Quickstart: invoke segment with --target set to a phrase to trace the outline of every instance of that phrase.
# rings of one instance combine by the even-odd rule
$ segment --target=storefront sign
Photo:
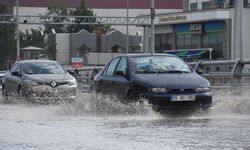
[[[182,20],[186,20],[187,18],[187,16],[161,16],[160,18],[159,16],[159,21],[160,23],[163,22],[177,21]]]
[[[189,27],[189,31],[192,33],[202,33],[203,29],[203,27],[202,23],[192,23],[194,24],[190,24]]]

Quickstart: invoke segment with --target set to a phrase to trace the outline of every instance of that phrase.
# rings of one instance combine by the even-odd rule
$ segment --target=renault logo
[[[51,84],[52,87],[55,87],[57,85],[55,81],[52,81]]]

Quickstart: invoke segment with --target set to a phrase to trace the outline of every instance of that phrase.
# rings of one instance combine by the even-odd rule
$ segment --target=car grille
[[[68,84],[68,82],[64,82],[66,81],[62,82],[56,82],[56,86],[54,87],[58,87],[59,86]],[[48,85],[52,87],[53,87],[51,84],[51,82],[41,82],[38,84],[43,85]]]
[[[195,93],[195,89],[168,89],[168,93],[171,94],[182,94],[191,93]]]

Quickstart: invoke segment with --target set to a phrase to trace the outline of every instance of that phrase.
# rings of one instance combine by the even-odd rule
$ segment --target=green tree
[[[16,48],[15,31],[15,27],[14,25],[4,24],[0,24],[0,69],[6,69],[6,62],[9,61],[15,61],[16,57]],[[7,13],[7,9],[6,6],[0,3],[0,14],[5,14]]]
[[[40,32],[40,31],[35,29],[31,29],[31,31],[30,33],[27,29],[26,32],[21,32],[20,35],[20,46],[21,48],[25,47],[32,46],[43,48],[44,48],[44,37]]]
[[[80,5],[80,6],[74,9],[71,9],[69,13],[69,15],[74,16],[88,16],[93,17],[93,21],[95,21],[94,14],[94,13],[91,9],[86,7],[86,4],[84,0],[81,0]],[[72,25],[68,26],[68,31],[74,33],[76,33],[83,29],[84,29],[89,32],[92,32],[93,30],[93,25],[85,25],[75,24],[77,25]],[[89,20],[85,20],[82,18],[77,18],[73,21],[76,23],[86,22]]]
[[[57,22],[62,22],[66,20],[67,18],[68,17],[63,17],[59,19],[57,18],[56,17],[56,16],[67,16],[68,15],[68,11],[66,6],[64,5],[57,4],[55,1],[52,1],[52,4],[48,7],[47,12],[44,17],[44,19],[54,20],[52,21]],[[54,29],[56,33],[61,33],[65,32],[67,27],[66,25],[52,24],[47,23],[46,25],[45,23],[45,32],[49,34],[50,33],[52,32],[52,29]],[[50,16],[55,16],[55,17],[53,17]],[[51,17],[47,17],[49,16]]]
[[[95,14],[94,16],[94,11],[89,8],[87,8],[85,1],[86,0],[81,0],[80,3],[79,7],[73,8],[68,8],[64,5],[57,4],[56,1],[52,1],[52,3],[48,8],[46,15],[41,18],[46,19],[49,21],[53,20],[55,22],[62,22],[67,21],[68,18],[66,16],[87,16],[92,17],[92,22],[96,21]],[[52,33],[52,29],[54,29],[56,33],[63,33],[67,32],[72,33],[76,33],[83,29],[91,33],[95,27],[94,25],[80,25],[79,23],[83,22],[87,22],[90,20],[84,19],[79,17],[79,18],[76,17],[74,21],[77,24],[71,25],[61,25],[55,24],[57,25],[48,24],[50,23],[45,24],[45,32],[48,33]],[[107,32],[110,27],[110,25],[100,25],[102,24],[96,26],[103,28],[102,29],[103,33]],[[59,16],[64,16],[66,17],[62,17],[59,19],[55,19]],[[52,17],[55,16],[57,16],[56,17]]]

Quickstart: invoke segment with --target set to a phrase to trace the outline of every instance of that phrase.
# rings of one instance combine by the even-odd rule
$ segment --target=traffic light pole
[[[19,27],[19,0],[16,0],[16,33],[17,31],[16,43],[17,57],[17,62],[20,58],[20,42]]]
[[[155,51],[155,38],[154,33],[155,35],[154,29],[154,25],[155,13],[155,9],[154,0],[151,0],[151,10],[150,8],[151,12],[151,52],[154,53]]]

